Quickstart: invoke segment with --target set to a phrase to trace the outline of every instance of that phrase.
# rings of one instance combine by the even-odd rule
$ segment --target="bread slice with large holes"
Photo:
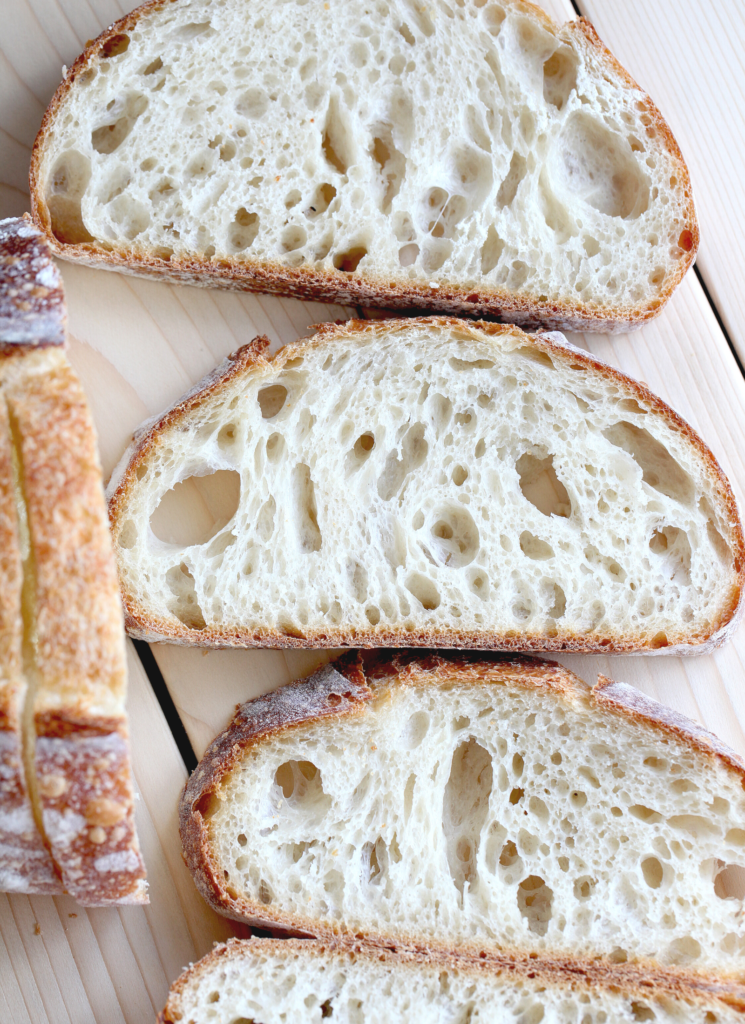
[[[525,325],[605,331],[630,329],[657,315],[694,259],[699,237],[687,168],[667,123],[582,18],[559,29],[540,8],[522,0],[443,0],[427,6],[413,0],[383,0],[372,7],[358,0],[270,0],[258,6],[241,0],[151,0],[107,29],[69,69],[44,118],[31,161],[31,193],[35,218],[60,256],[80,262],[183,282],[377,305],[491,314]]]
[[[437,646],[500,649],[701,652],[723,641],[733,628],[742,599],[743,535],[730,486],[700,437],[646,388],[570,346],[558,335],[530,337],[516,327],[430,318],[323,325],[315,337],[286,347],[268,360],[262,338],[235,353],[173,408],[138,432],[109,484],[110,512],[128,629],[140,638],[212,646]]]
[[[126,671],[124,637],[115,566],[107,524],[95,430],[83,391],[65,353],[65,313],[61,279],[43,237],[27,217],[0,221],[0,891],[43,894],[69,893],[85,906],[146,903],[145,873],[136,835],[125,709]]]
[[[601,679],[593,689],[555,663],[493,655],[351,652],[309,677],[241,706],[227,730],[212,743],[188,783],[181,801],[181,833],[186,859],[201,893],[218,912],[265,927],[282,927],[324,938],[362,939],[370,944],[415,949],[443,948],[466,956],[510,950],[517,954],[684,967],[693,975],[743,978],[745,958],[745,791],[745,762],[704,729],[628,686]]]
[[[216,948],[175,981],[158,1024],[238,1024],[249,1021],[311,1023],[329,1017],[336,1024],[357,1024],[384,1019],[389,1024],[485,1024],[536,1024],[544,1020],[553,1024],[623,1024],[647,1020],[665,1024],[738,1024],[745,1010],[745,992],[742,987],[721,983],[700,988],[682,974],[666,975],[642,971],[630,965],[616,966],[611,973],[594,964],[584,964],[579,972],[571,963],[503,956],[474,961],[440,952],[408,952],[372,949],[361,943],[344,946],[311,941],[252,939],[248,941],[233,940]]]

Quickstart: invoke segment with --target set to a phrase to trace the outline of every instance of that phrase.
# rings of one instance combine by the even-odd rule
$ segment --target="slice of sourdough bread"
[[[379,305],[493,314],[526,325],[598,330],[628,330],[657,315],[694,259],[699,238],[688,171],[666,121],[581,18],[559,29],[540,8],[521,0],[442,0],[426,7],[411,0],[382,0],[372,7],[360,0],[268,0],[259,6],[239,0],[152,0],[107,29],[71,67],[47,111],[32,154],[31,189],[35,217],[56,252],[71,260],[179,281]]]
[[[324,325],[314,338],[287,347],[267,360],[263,338],[236,352],[171,410],[139,430],[109,484],[110,512],[129,631],[140,638],[216,646],[440,646],[500,649],[701,652],[723,641],[735,625],[745,570],[742,531],[730,486],[704,443],[679,417],[644,387],[565,343],[561,335],[528,336],[517,328],[439,318]]]
[[[228,729],[212,743],[186,787],[181,804],[181,833],[187,863],[202,894],[219,913],[262,926],[287,928],[323,938],[352,937],[376,945],[414,949],[445,948],[472,956],[509,950],[519,953],[684,967],[694,975],[742,978],[745,953],[745,828],[745,763],[711,734],[630,687],[601,679],[593,689],[556,663],[471,654],[425,655],[409,651],[392,655],[350,653],[311,677],[241,706]]]
[[[166,1006],[158,1019],[159,1024],[237,1024],[259,1020],[264,1024],[303,1024],[331,1018],[334,1024],[363,1024],[377,1020],[392,1024],[519,1024],[593,1024],[656,1021],[663,1024],[740,1024],[745,1010],[745,989],[720,983],[701,988],[681,974],[661,975],[618,964],[610,973],[598,965],[502,957],[474,961],[442,953],[408,953],[372,949],[360,943],[350,946],[324,944],[316,941],[251,939],[228,941],[189,968],[173,985]]]
[[[7,892],[69,892],[84,906],[147,902],[143,866],[135,831],[124,703],[126,682],[122,621],[115,568],[107,525],[94,427],[81,386],[64,354],[64,305],[60,278],[41,235],[28,219],[0,221],[0,570],[2,574],[0,692],[4,768],[0,815],[0,887]]]

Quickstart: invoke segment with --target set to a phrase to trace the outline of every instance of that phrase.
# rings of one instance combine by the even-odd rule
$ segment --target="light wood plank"
[[[745,5],[739,0],[721,0],[717,3],[683,0],[577,0],[581,10],[592,22],[603,40],[656,103],[672,127],[691,172],[702,239],[697,262],[720,316],[741,357],[745,362],[745,258],[742,251],[745,234],[745,205],[742,201],[742,169],[745,158],[745,129],[741,112],[745,109]]]
[[[212,914],[201,901],[181,860],[175,809],[186,775],[169,731],[135,655],[131,654],[130,715],[135,775],[139,791],[138,824],[149,871],[151,907],[84,911],[68,900],[0,896],[0,1020],[38,1024],[133,1022],[151,1019],[163,1003],[167,986],[187,963],[206,952],[213,941],[240,930]],[[261,296],[237,295],[171,286],[63,264],[70,314],[72,360],[88,391],[98,429],[105,473],[111,472],[135,426],[168,405],[226,354],[258,333],[268,334],[274,347],[302,336],[313,323],[350,315],[351,309]],[[745,386],[697,281],[690,275],[661,319],[637,334],[613,339],[587,335],[573,340],[646,381],[703,432],[741,495],[745,489]],[[84,44],[130,5],[121,0],[5,0],[0,53],[0,216],[22,212],[28,205],[26,174],[30,148],[44,109],[60,78],[61,64],[70,64]],[[228,651],[211,653],[159,645],[154,651],[197,754],[228,721],[235,704],[314,670],[331,652]],[[562,659],[591,682],[599,670],[634,684],[713,728],[738,751],[745,753],[745,640],[742,631],[728,647],[708,658]],[[575,17],[571,5],[563,0],[543,4],[559,20]],[[592,0],[601,10],[632,9],[639,0]],[[673,120],[674,114],[652,80],[633,68]],[[722,133],[713,152],[727,139]]]
[[[136,810],[137,826],[148,870],[151,904],[147,907],[82,909],[69,897],[33,897],[0,895],[0,1008],[9,1007],[8,1022],[29,1020],[36,1024],[89,1024],[136,1024],[153,1019],[165,1002],[169,985],[186,965],[208,952],[214,942],[247,931],[215,915],[201,899],[181,858],[176,816],[177,800],[187,775],[164,718],[131,644],[127,644],[130,679],[128,703],[135,782],[140,797]]]

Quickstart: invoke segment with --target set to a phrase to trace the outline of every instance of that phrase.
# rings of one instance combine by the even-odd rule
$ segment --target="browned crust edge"
[[[305,349],[359,336],[382,334],[415,326],[440,329],[455,328],[476,338],[479,331],[491,337],[516,336],[522,344],[620,385],[635,399],[642,401],[693,448],[705,467],[717,497],[717,511],[730,528],[734,559],[731,583],[722,596],[721,609],[710,630],[694,634],[682,628],[667,637],[667,645],[659,647],[651,636],[634,639],[608,633],[596,637],[580,636],[561,627],[555,637],[513,632],[501,634],[486,630],[474,632],[455,629],[417,632],[378,627],[366,630],[334,628],[291,634],[270,630],[231,629],[212,627],[199,630],[149,614],[130,594],[122,592],[126,627],[131,636],[152,642],[160,641],[205,647],[272,647],[276,648],[339,647],[434,647],[533,652],[706,654],[730,639],[745,606],[745,540],[736,501],[728,480],[706,443],[681,416],[640,382],[568,344],[561,344],[547,335],[527,335],[517,326],[433,316],[411,320],[350,320],[342,323],[317,325],[314,337],[283,347],[270,360],[264,355],[269,339],[258,337],[232,354],[165,413],[141,426],[114,472],[108,488],[110,518],[115,544],[130,494],[137,484],[137,468],[144,464],[164,431],[188,419],[189,415],[243,373],[277,370]]]
[[[147,902],[143,881],[145,872],[135,833],[134,804],[123,701],[126,679],[124,643],[117,579],[104,501],[94,425],[83,389],[64,353],[65,314],[61,281],[43,237],[27,218],[16,218],[0,224],[0,280],[16,300],[41,273],[51,286],[20,310],[20,329],[11,307],[7,324],[0,320],[0,341],[13,341],[0,350],[0,392],[9,444],[16,448],[18,480],[13,482],[13,515],[17,486],[26,512],[31,556],[23,569],[28,607],[26,629],[38,638],[24,643],[26,664],[18,667],[30,682],[23,719],[24,743],[33,744],[33,764],[24,766],[38,828],[66,890],[84,906]]]
[[[571,990],[612,990],[630,999],[636,996],[644,1000],[670,998],[687,1001],[699,1007],[720,1003],[741,1013],[745,1012],[745,987],[710,977],[695,977],[682,969],[661,971],[653,965],[637,964],[606,965],[595,961],[548,957],[534,958],[524,954],[482,956],[473,958],[443,947],[434,946],[424,950],[383,949],[352,940],[335,942],[320,940],[251,938],[247,940],[231,939],[215,948],[195,964],[190,965],[172,985],[166,1005],[157,1018],[157,1024],[176,1024],[183,1021],[186,1011],[181,1002],[189,985],[207,977],[227,961],[254,953],[281,956],[294,956],[351,958],[414,971],[418,968],[445,969],[478,976],[486,974],[506,981],[533,980]]]
[[[558,663],[527,657],[514,658],[496,654],[406,651],[372,653],[350,652],[312,675],[239,707],[229,727],[212,742],[186,785],[179,806],[180,834],[186,863],[202,896],[219,914],[260,927],[276,927],[333,942],[363,939],[370,946],[417,950],[425,947],[416,935],[391,936],[370,934],[353,936],[308,918],[282,911],[227,891],[222,868],[211,848],[208,821],[205,813],[221,791],[223,778],[231,772],[252,746],[300,725],[314,724],[330,717],[360,714],[373,695],[366,681],[391,676],[397,685],[433,686],[457,682],[462,685],[504,684],[552,693],[559,700],[588,704],[593,711],[621,717],[654,734],[668,734],[737,776],[739,783],[745,787],[745,760],[696,723],[624,684],[614,683],[601,676],[593,689]],[[463,945],[464,955],[479,957],[485,952],[476,942]],[[690,971],[690,978],[706,977],[706,972]],[[667,971],[654,964],[652,971]]]
[[[690,235],[690,247],[659,297],[644,306],[618,305],[596,310],[574,300],[547,302],[536,297],[515,295],[497,287],[465,288],[452,284],[395,284],[371,273],[356,278],[340,271],[318,271],[308,267],[290,268],[278,262],[251,263],[228,257],[212,260],[197,256],[164,260],[132,246],[107,249],[96,242],[73,244],[61,242],[54,236],[42,190],[39,172],[42,154],[57,116],[76,80],[115,37],[132,29],[142,17],[179,0],[149,0],[105,29],[77,58],[58,87],[46,111],[33,146],[29,175],[32,215],[56,256],[95,267],[160,278],[169,282],[234,290],[255,291],[344,304],[436,310],[455,315],[492,316],[527,328],[612,333],[632,331],[659,315],[696,257],[700,237],[688,168],[672,131],[654,103],[603,44],[591,24],[584,17],[560,27],[537,5],[522,0],[521,7],[554,33],[572,35],[600,64],[605,63],[634,92],[661,136],[676,167],[686,200],[686,230]]]

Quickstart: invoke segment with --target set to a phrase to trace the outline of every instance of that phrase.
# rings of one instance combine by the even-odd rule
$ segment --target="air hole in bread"
[[[656,1015],[648,1005],[633,1000],[630,1005],[632,1019],[636,1022],[652,1021],[656,1019]]]
[[[348,169],[356,160],[354,139],[347,112],[341,104],[338,93],[333,93],[330,97],[324,127],[322,133],[322,152],[329,166],[342,175],[346,174]]]
[[[560,110],[564,107],[571,93],[576,87],[576,82],[578,63],[576,53],[569,47],[561,47],[554,52],[543,65],[543,95],[545,100]]]
[[[552,915],[553,892],[545,883],[544,879],[536,875],[531,875],[521,881],[518,887],[517,902],[520,912],[526,920],[530,931],[538,935],[545,935]]]
[[[238,429],[235,423],[231,422],[222,426],[218,434],[217,440],[218,446],[222,451],[230,451],[236,443],[238,439]]]
[[[159,70],[163,67],[163,62],[161,57],[159,56],[147,65],[142,73],[146,76],[150,76]]]
[[[654,532],[649,542],[649,549],[662,560],[663,570],[669,578],[685,586],[690,586],[691,582],[690,574],[692,551],[687,533],[683,530],[672,526],[668,526]]]
[[[695,489],[692,479],[662,444],[645,429],[636,426],[626,421],[621,421],[603,431],[603,436],[614,445],[629,453],[642,470],[643,481],[661,493],[685,505],[692,505],[695,494]]]
[[[94,150],[101,154],[108,155],[114,152],[130,134],[137,120],[148,106],[148,98],[142,94],[132,93],[127,96],[125,100],[116,102],[111,110],[115,114],[121,111],[121,115],[114,121],[103,125],[93,130],[91,136],[91,143]]]
[[[382,124],[374,127],[375,135],[372,142],[371,155],[378,167],[383,186],[383,193],[380,203],[380,209],[386,215],[390,213],[393,200],[398,194],[405,176],[406,164],[405,157],[396,147],[393,140],[393,133],[390,125]]]
[[[331,798],[324,792],[321,771],[312,761],[304,761],[290,760],[279,765],[274,776],[274,782],[281,792],[286,807],[318,818],[327,812],[331,805]]]
[[[71,244],[76,244],[93,241],[93,237],[85,227],[82,216],[81,200],[90,180],[91,174],[90,160],[77,151],[69,150],[58,158],[49,180],[49,185],[45,197],[50,216],[52,232],[59,241]]]
[[[129,519],[123,523],[118,537],[118,545],[127,550],[131,549],[137,541],[137,529],[133,520]]]
[[[732,561],[732,553],[724,538],[715,523],[714,514],[710,504],[706,498],[702,497],[699,502],[699,509],[703,515],[707,517],[706,529],[709,540],[713,547],[717,557],[725,565],[730,565]]]
[[[235,516],[240,498],[240,474],[232,470],[207,471],[202,475],[195,475],[177,484],[164,494],[150,518],[150,527],[154,535],[163,542],[181,547],[201,545],[212,539]]]
[[[431,547],[439,563],[452,568],[461,568],[471,563],[478,552],[480,541],[479,531],[472,516],[465,508],[456,506],[443,506],[434,512],[436,520],[430,531]]]
[[[563,191],[573,200],[579,199],[608,217],[636,219],[648,209],[650,195],[649,182],[637,161],[625,137],[613,132],[594,116],[583,112],[575,112],[569,118],[555,144],[555,151],[550,159],[549,168],[553,189],[560,197]]]
[[[375,445],[374,433],[368,431],[359,436],[355,442],[353,449],[353,453],[356,459],[360,462],[364,462],[369,456]]]
[[[447,859],[453,883],[462,897],[466,883],[472,889],[477,877],[477,859],[481,836],[488,812],[493,779],[492,756],[472,737],[457,747],[453,754],[450,772],[443,798],[443,818],[442,825],[445,838]]]
[[[130,37],[122,32],[111,37],[104,43],[99,52],[101,57],[107,59],[114,57],[126,52],[129,47],[130,41]]]
[[[573,886],[573,894],[577,900],[582,901],[589,899],[593,895],[596,883],[596,880],[589,876],[585,875],[576,879]]]
[[[147,206],[134,198],[131,194],[125,193],[113,200],[109,207],[109,214],[111,222],[119,230],[119,234],[128,240],[132,240],[148,228],[150,221],[150,216]]]
[[[653,889],[659,889],[662,883],[664,872],[662,863],[656,857],[646,857],[641,863],[642,875],[647,886]]]
[[[481,249],[481,272],[484,276],[490,274],[498,264],[505,246],[504,242],[500,237],[494,226],[490,225],[488,229],[486,238]]]
[[[719,861],[717,865],[717,869],[714,880],[714,889],[716,896],[722,899],[728,899],[745,900],[745,867],[735,864],[729,864]]]
[[[557,516],[567,518],[571,515],[571,504],[567,491],[555,472],[552,453],[542,457],[527,451],[516,462],[516,468],[519,478],[520,488],[525,498],[545,516]]]
[[[206,629],[206,622],[201,608],[197,599],[194,579],[192,574],[184,562],[172,567],[165,574],[166,583],[175,600],[169,602],[168,606],[170,611],[187,627],[198,630]]]
[[[467,469],[459,464],[454,467],[451,478],[456,487],[460,487],[464,484],[469,474]]]
[[[518,188],[526,173],[527,165],[525,158],[517,153],[513,153],[509,169],[507,174],[500,186],[497,196],[497,204],[500,209],[511,205],[516,195]]]
[[[662,821],[662,815],[656,811],[644,805],[638,804],[629,807],[628,811],[631,816],[647,824],[655,824]]]
[[[415,42],[415,38],[406,23],[402,23],[398,30],[401,35],[409,45],[414,45]]]
[[[425,610],[434,610],[438,608],[441,602],[441,596],[434,582],[427,577],[420,573],[413,573],[407,579],[405,583],[406,588]]]
[[[429,447],[425,437],[425,426],[419,422],[409,427],[400,444],[401,457],[399,458],[395,449],[389,453],[382,473],[377,484],[377,491],[382,500],[389,501],[398,493],[408,473],[422,465],[429,451]]]
[[[367,254],[367,250],[365,246],[357,245],[335,255],[333,259],[333,263],[335,268],[345,273],[354,273],[357,269],[361,261]]]
[[[467,372],[476,369],[489,369],[493,368],[495,364],[492,360],[484,359],[466,360],[455,357],[449,357],[448,362],[452,369],[458,372]]]
[[[286,387],[279,384],[267,386],[258,392],[257,398],[261,411],[262,418],[267,419],[271,419],[278,415],[284,406],[286,401],[288,392]],[[278,440],[272,444],[278,444],[280,440],[284,444],[283,440],[279,434],[272,434],[267,443],[267,453],[270,449],[270,443],[274,437]]]
[[[528,531],[523,531],[520,535],[519,543],[521,549],[526,556],[535,560],[546,560],[554,557],[555,553],[552,547],[547,543],[534,535]]]
[[[244,207],[240,207],[236,213],[235,217],[228,230],[228,241],[232,252],[240,252],[251,246],[258,234],[260,223],[258,214],[249,211]]]
[[[306,554],[320,550],[322,543],[322,536],[317,517],[317,509],[315,497],[315,490],[310,468],[304,464],[299,464],[292,471],[292,487],[294,522],[300,550]]]
[[[303,247],[307,241],[307,231],[300,225],[288,225],[283,231],[281,237],[281,242],[282,250],[286,253],[293,252]]]
[[[701,955],[701,948],[700,943],[691,936],[685,936],[674,941],[668,946],[666,959],[671,964],[679,966],[684,966],[698,959]]]
[[[314,192],[309,207],[304,211],[306,216],[312,220],[327,210],[337,194],[336,188],[329,183],[321,183]]]
[[[198,37],[204,36],[209,33],[210,36],[215,34],[211,27],[211,23],[209,21],[198,23],[189,23],[177,28],[173,35],[174,40],[184,42],[190,41]]]
[[[404,246],[399,251],[399,262],[402,267],[406,267],[413,266],[416,262],[418,258],[420,250],[418,245],[412,243]]]

